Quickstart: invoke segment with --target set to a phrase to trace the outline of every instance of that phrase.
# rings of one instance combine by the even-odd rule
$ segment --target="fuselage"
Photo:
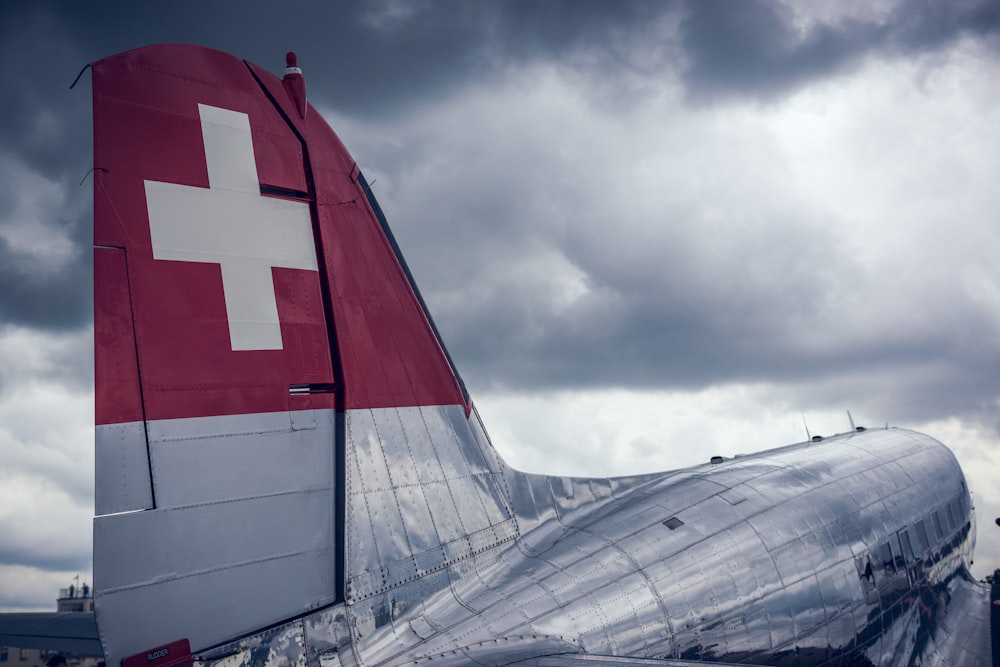
[[[541,651],[775,664],[905,664],[925,653],[956,582],[966,574],[975,534],[969,494],[960,468],[949,450],[931,438],[909,431],[893,429],[853,433],[664,474],[606,480],[538,476],[507,470],[505,476],[521,536],[505,547],[475,557],[439,579],[441,590],[431,591],[433,577],[414,582],[426,599],[420,604],[409,603],[416,596],[407,584],[357,604],[346,612],[360,622],[357,650],[364,662],[404,664],[422,658],[492,661],[490,655],[509,660],[513,642],[524,656]]]

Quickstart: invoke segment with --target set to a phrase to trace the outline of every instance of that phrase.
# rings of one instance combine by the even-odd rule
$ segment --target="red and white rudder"
[[[502,465],[493,453],[375,200],[352,158],[315,109],[306,111],[304,82],[283,81],[249,63],[212,49],[158,44],[94,62],[96,455],[95,604],[106,657],[114,666],[124,657],[186,638],[196,652],[332,604],[369,610],[371,597],[515,537],[517,531],[502,482]]]

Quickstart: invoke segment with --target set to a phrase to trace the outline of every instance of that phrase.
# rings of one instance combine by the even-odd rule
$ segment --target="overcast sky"
[[[1000,1],[843,0],[821,4],[768,1],[630,2],[303,2],[295,6],[247,0],[237,2],[2,3],[0,9],[0,384],[0,610],[53,610],[58,588],[90,578],[93,495],[92,216],[90,76],[67,89],[86,62],[157,41],[197,43],[231,52],[281,75],[286,50],[297,50],[311,98],[366,172],[499,452],[515,467],[540,472],[597,476],[667,469],[804,440],[803,413],[813,434],[846,431],[848,408],[858,424],[907,426],[929,433],[952,447],[969,478],[979,521],[976,576],[1000,567],[1000,493],[995,482],[1000,445]]]

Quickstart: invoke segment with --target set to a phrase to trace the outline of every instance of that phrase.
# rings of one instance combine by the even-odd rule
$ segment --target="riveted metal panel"
[[[153,477],[158,509],[320,488],[333,488],[333,446],[334,414],[332,410],[310,411],[316,429],[305,431],[293,430],[288,412],[184,419],[149,422],[148,429]]]
[[[144,421],[126,423],[97,425],[95,429],[95,515],[101,515],[153,508],[152,486]]]

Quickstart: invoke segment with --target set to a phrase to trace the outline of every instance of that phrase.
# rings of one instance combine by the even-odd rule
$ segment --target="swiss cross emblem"
[[[248,114],[200,104],[199,109],[209,181],[209,189],[155,181],[144,181],[154,259],[220,264],[232,350],[270,350],[283,349],[271,268],[278,267],[318,271],[309,207],[306,203],[261,197]]]

